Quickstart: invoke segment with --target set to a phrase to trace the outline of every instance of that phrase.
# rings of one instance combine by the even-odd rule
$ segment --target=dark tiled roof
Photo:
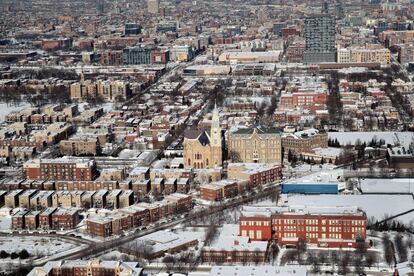
[[[250,128],[244,129],[239,129],[232,134],[253,134],[253,133],[255,129],[258,134],[277,134],[281,132],[278,129],[274,128],[267,128],[259,126],[257,127]]]
[[[188,139],[197,139],[199,135],[204,131],[200,130],[197,130],[193,129],[195,130],[186,130],[184,134],[184,137]]]
[[[199,130],[187,130],[184,135],[186,139],[198,139],[198,140],[202,145],[206,145],[210,143],[210,141],[209,137],[206,132],[207,131]]]

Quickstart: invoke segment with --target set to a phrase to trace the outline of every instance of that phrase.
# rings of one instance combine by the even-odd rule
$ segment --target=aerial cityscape
[[[0,276],[217,276],[414,275],[414,0],[4,0],[0,0]]]

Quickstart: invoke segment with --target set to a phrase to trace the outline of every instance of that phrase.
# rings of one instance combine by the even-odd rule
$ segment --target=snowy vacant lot
[[[21,103],[11,104],[13,103],[8,104],[3,102],[0,102],[0,121],[3,121],[8,114],[12,112],[19,111],[20,111],[31,106],[30,105],[29,103]]]
[[[77,245],[63,241],[57,238],[43,237],[35,237],[32,236],[28,237],[0,237],[0,246],[1,250],[4,250],[9,253],[15,252],[19,252],[24,249],[28,251],[30,255],[37,256],[51,256],[73,248],[77,247]]]
[[[413,136],[413,132],[330,132],[328,134],[330,139],[333,140],[337,139],[341,145],[349,144],[354,145],[357,140],[361,140],[361,143],[365,142],[368,144],[374,137],[378,141],[382,138],[386,144],[392,144],[390,145],[400,144],[405,147],[411,143]]]
[[[287,197],[287,204],[292,205],[326,206],[336,207],[334,206],[355,206],[359,207],[366,212],[368,218],[372,216],[379,220],[383,219],[386,216],[391,216],[414,209],[414,201],[412,196],[408,195],[314,195],[307,196],[303,195],[292,195]],[[401,218],[401,221],[408,224],[412,218],[412,216],[405,216]]]

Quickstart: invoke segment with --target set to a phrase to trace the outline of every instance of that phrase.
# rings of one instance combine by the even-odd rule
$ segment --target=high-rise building
[[[125,36],[135,35],[139,35],[141,32],[142,28],[139,24],[135,23],[126,23],[125,26],[125,31],[124,29]]]
[[[323,14],[319,15],[314,15],[310,16],[305,19],[305,30],[304,37],[305,35],[306,44],[304,56],[304,63],[335,62],[336,51],[335,44],[335,36],[336,32],[335,27],[335,20],[334,16],[327,14]]]
[[[159,9],[160,1],[158,0],[148,0],[147,2],[148,8],[148,12],[153,14],[157,14],[159,13]]]
[[[134,46],[136,47],[128,47],[123,50],[123,63],[129,65],[146,64],[150,64],[151,62],[151,56],[152,48],[148,47]]]

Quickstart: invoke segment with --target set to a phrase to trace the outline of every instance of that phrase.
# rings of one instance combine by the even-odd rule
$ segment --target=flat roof
[[[262,266],[213,266],[210,272],[209,276],[231,276],[229,275],[236,276],[268,276],[281,275],[286,276],[290,275],[305,276],[307,275],[307,270],[305,266],[277,266],[266,265]]]

